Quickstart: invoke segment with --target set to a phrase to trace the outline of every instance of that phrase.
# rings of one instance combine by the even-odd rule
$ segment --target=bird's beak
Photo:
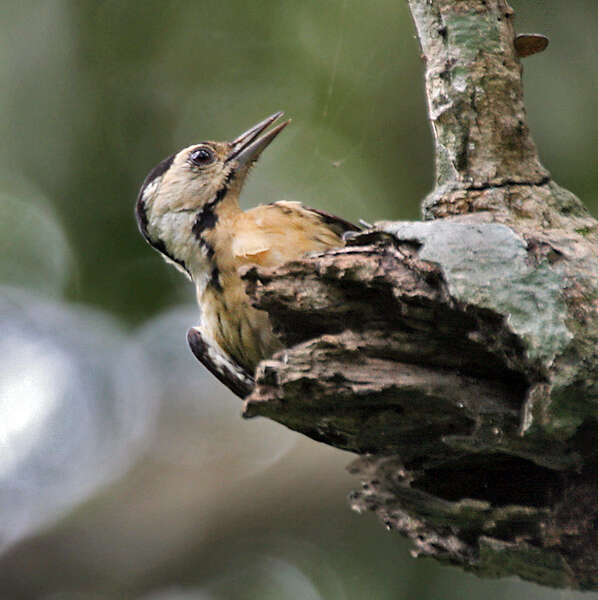
[[[267,133],[259,137],[261,133],[285,113],[279,111],[268,117],[243,133],[230,143],[232,150],[225,161],[236,160],[238,169],[250,165],[257,160],[262,152],[273,140],[290,122],[290,120],[281,123],[272,129]]]

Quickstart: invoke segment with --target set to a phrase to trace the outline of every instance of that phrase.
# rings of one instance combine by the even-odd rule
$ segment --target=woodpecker
[[[262,152],[291,121],[286,121],[266,130],[284,114],[277,112],[250,128],[231,142],[206,141],[186,147],[161,161],[146,177],[139,192],[136,204],[136,215],[139,229],[145,240],[165,258],[194,282],[200,311],[200,325],[190,329],[187,336],[192,352],[210,371],[238,395],[244,397],[252,390],[255,369],[258,363],[283,347],[274,333],[267,312],[252,307],[239,274],[240,267],[251,265],[272,267],[301,257],[307,253],[344,246],[343,233],[361,229],[343,219],[293,201],[280,201],[243,211],[239,205],[239,196],[250,169]]]

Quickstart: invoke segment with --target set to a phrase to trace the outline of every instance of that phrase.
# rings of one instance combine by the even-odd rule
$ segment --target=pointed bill
[[[260,137],[258,137],[266,128],[284,114],[280,111],[268,117],[245,132],[235,139],[231,144],[232,150],[230,154],[227,158],[227,161],[234,160],[238,163],[238,168],[248,165],[256,160],[264,149],[269,145],[282,129],[288,125],[290,121],[286,121],[278,125],[268,132]]]
[[[234,147],[249,144],[265,129],[272,123],[281,117],[285,113],[282,111],[278,111],[255,125],[243,133],[230,143]]]

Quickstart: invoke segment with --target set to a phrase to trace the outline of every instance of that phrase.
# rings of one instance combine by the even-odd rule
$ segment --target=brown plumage
[[[322,214],[294,202],[282,201],[267,205],[261,205],[245,212],[224,202],[219,211],[217,226],[205,233],[205,239],[214,249],[214,263],[218,271],[220,286],[214,282],[198,292],[198,301],[203,310],[202,330],[249,372],[253,372],[258,362],[282,347],[273,333],[267,313],[257,310],[251,306],[238,272],[241,267],[254,265],[272,267],[301,257],[310,252],[322,251],[343,245],[341,220],[333,227],[324,221]]]
[[[283,113],[277,113],[261,122],[231,142],[206,142],[186,148],[161,162],[146,178],[137,200],[137,216],[140,229],[146,240],[194,281],[201,313],[201,324],[190,331],[189,339],[193,352],[217,376],[231,387],[226,371],[242,369],[249,381],[259,361],[270,356],[282,347],[272,330],[268,314],[251,306],[238,272],[241,267],[253,265],[272,267],[301,257],[310,252],[322,251],[344,245],[343,233],[360,229],[349,222],[319,210],[306,207],[297,202],[281,201],[241,211],[238,200],[247,173],[262,151],[289,122],[284,122],[260,137],[264,130]]]

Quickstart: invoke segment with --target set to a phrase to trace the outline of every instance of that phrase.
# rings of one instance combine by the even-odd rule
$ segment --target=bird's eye
[[[212,150],[207,147],[199,147],[194,150],[190,153],[189,157],[192,163],[199,166],[204,166],[209,164],[214,161],[214,154]]]

